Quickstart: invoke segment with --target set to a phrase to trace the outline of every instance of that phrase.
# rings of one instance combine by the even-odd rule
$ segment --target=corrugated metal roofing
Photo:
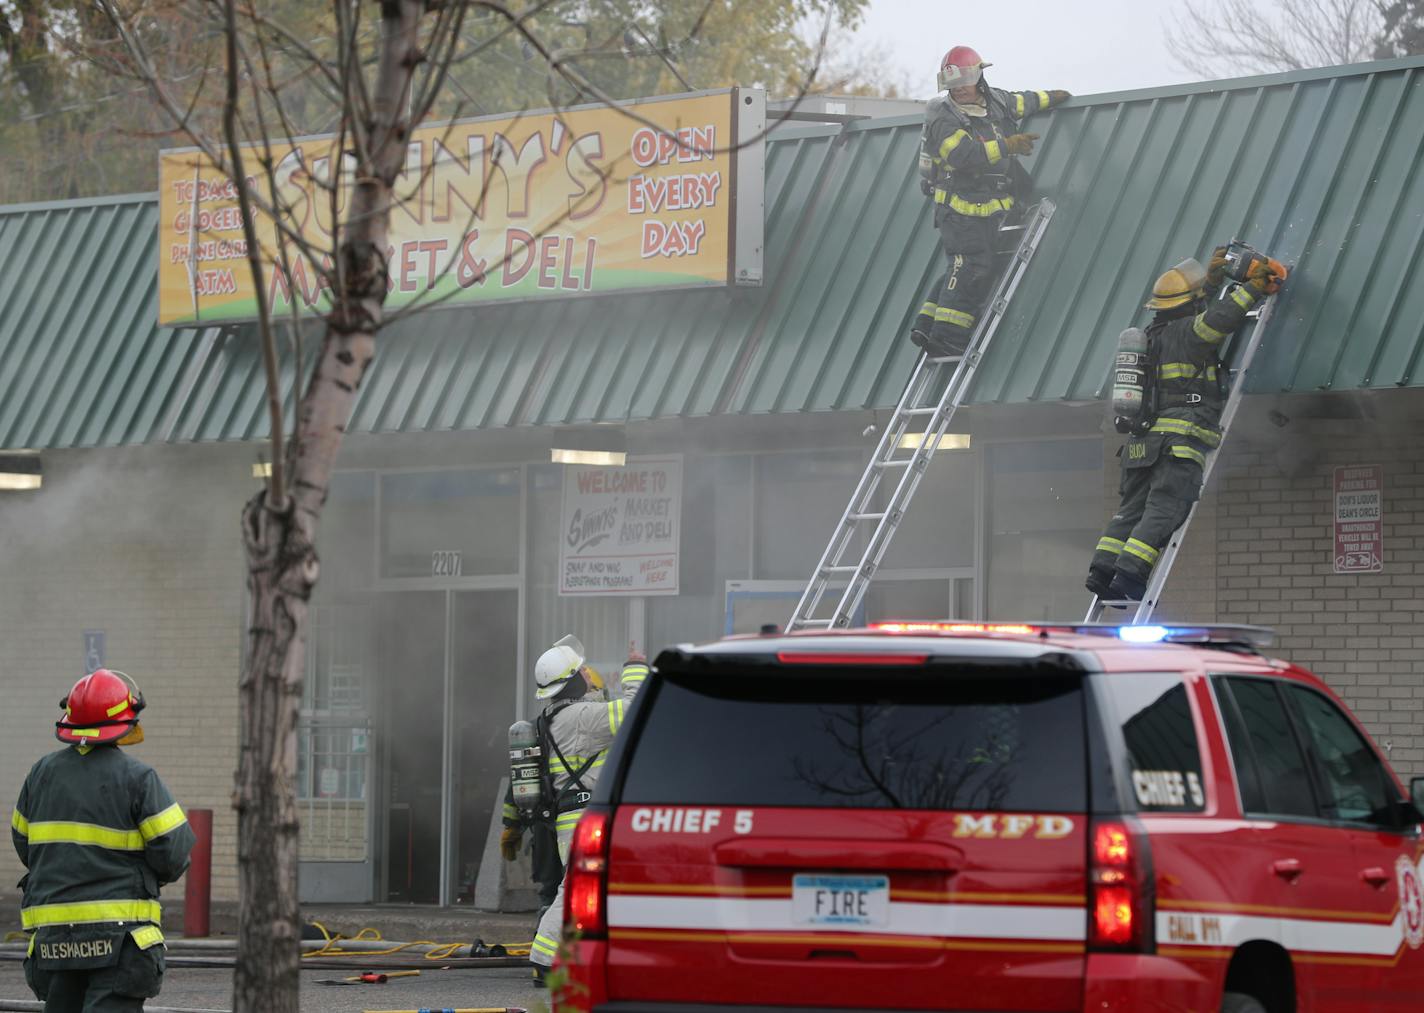
[[[181,395],[181,380],[201,342],[203,331],[156,329],[157,289],[155,236],[157,207],[152,195],[0,208],[0,448],[30,448],[113,445],[147,442],[161,436],[168,411]]]
[[[1221,83],[1100,97],[1059,110],[1047,126],[1034,170],[1042,189],[1056,198],[1061,208],[1039,253],[1053,268],[1032,268],[975,387],[976,400],[1012,402],[1101,396],[1117,331],[1148,316],[1137,307],[1157,272],[1186,255],[1204,258],[1213,245],[1236,236],[1294,265],[1249,389],[1256,392],[1329,390],[1417,386],[1424,314],[1424,182],[1420,170],[1424,125],[1424,60],[1413,59]]]
[[[1138,306],[1158,270],[1236,235],[1295,265],[1251,385],[1254,391],[1306,391],[1417,386],[1424,339],[1424,181],[1419,170],[1424,133],[1424,59],[1081,98],[1031,124],[1043,137],[1031,166],[1041,189],[1061,208],[978,376],[971,401],[993,403],[1095,399],[1103,392],[1117,332],[1147,316]],[[904,329],[943,262],[915,176],[918,117],[783,130],[767,147],[766,288],[601,298],[430,312],[401,321],[384,332],[350,426],[353,432],[430,431],[673,417],[883,408],[894,404],[913,358]],[[154,207],[149,198],[0,209],[0,275],[12,289],[0,294],[0,446],[72,446],[167,440],[251,439],[266,433],[263,383],[254,340],[245,332],[155,330]]]

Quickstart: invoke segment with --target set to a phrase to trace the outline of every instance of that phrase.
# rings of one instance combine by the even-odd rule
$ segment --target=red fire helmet
[[[973,48],[966,46],[956,46],[947,52],[942,61],[938,76],[938,82],[940,91],[970,86],[978,83],[982,76],[983,69],[992,65],[985,62]]]
[[[69,693],[60,703],[66,715],[56,723],[56,736],[62,743],[100,744],[118,741],[135,729],[140,711],[145,707],[143,695],[133,680],[123,673],[104,669],[99,669],[78,680]]]

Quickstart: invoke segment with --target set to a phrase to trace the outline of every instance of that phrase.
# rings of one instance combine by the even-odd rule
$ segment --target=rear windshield
[[[791,677],[664,679],[652,700],[628,767],[620,801],[634,803],[1082,812],[1086,798],[1081,682],[1073,679],[998,674],[993,678],[949,676],[888,681],[884,671]]]

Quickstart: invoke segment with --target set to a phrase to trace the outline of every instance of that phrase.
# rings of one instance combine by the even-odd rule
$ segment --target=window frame
[[[1416,825],[1386,825],[1366,821],[1343,819],[1325,815],[1324,799],[1330,792],[1321,759],[1298,706],[1286,689],[1292,687],[1313,694],[1331,705],[1370,748],[1371,753],[1387,775],[1393,772],[1374,741],[1349,711],[1327,694],[1305,682],[1260,672],[1218,671],[1209,673],[1208,679],[1218,711],[1218,724],[1231,767],[1233,782],[1242,818],[1251,821],[1265,821],[1311,825],[1409,836]],[[1306,774],[1314,801],[1315,815],[1311,817],[1247,809],[1241,790],[1237,752],[1228,734],[1225,708],[1230,707],[1243,728],[1250,732],[1233,691],[1221,692],[1222,683],[1232,679],[1261,681],[1271,685],[1284,712],[1293,738],[1304,757]],[[1258,785],[1263,784],[1255,748],[1248,738],[1245,745]],[[1386,788],[1397,806],[1405,801],[1393,777],[1387,777]]]
[[[1211,672],[1207,678],[1211,684],[1218,707],[1229,706],[1247,734],[1247,740],[1242,744],[1251,762],[1258,786],[1265,786],[1254,743],[1250,741],[1250,731],[1234,692],[1228,684],[1226,693],[1221,693],[1218,681],[1237,679],[1263,682],[1271,686],[1286,718],[1291,736],[1302,756],[1308,785],[1312,796],[1314,816],[1247,809],[1240,787],[1236,751],[1230,740],[1223,709],[1218,715],[1218,725],[1232,765],[1232,774],[1242,818],[1249,821],[1264,821],[1313,825],[1334,826],[1338,823],[1323,816],[1321,801],[1322,788],[1312,748],[1303,738],[1303,730],[1297,717],[1281,690],[1280,683],[1287,681],[1265,672]]]
[[[1305,683],[1287,679],[1279,679],[1280,694],[1299,735],[1310,742],[1308,763],[1317,795],[1317,806],[1323,821],[1336,826],[1405,835],[1413,827],[1400,827],[1398,823],[1384,824],[1368,821],[1324,816],[1323,800],[1327,795],[1333,799],[1329,776],[1316,746],[1306,718],[1288,689],[1311,695],[1323,701],[1345,720],[1346,724],[1368,748],[1383,777],[1387,803],[1391,805],[1396,822],[1399,815],[1399,807],[1404,801],[1385,758],[1381,756],[1373,740],[1343,707],[1328,695]]]

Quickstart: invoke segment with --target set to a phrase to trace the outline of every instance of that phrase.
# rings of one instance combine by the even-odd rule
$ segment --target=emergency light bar
[[[1049,635],[1055,633],[1069,633],[1115,637],[1127,643],[1140,644],[1165,643],[1215,645],[1238,645],[1255,650],[1270,648],[1275,642],[1275,631],[1265,627],[1239,624],[1170,625],[1056,624],[969,623],[946,621],[886,621],[869,624],[871,629],[881,632],[901,634],[968,634]]]
[[[898,633],[992,633],[1025,635],[1039,632],[1039,627],[1021,624],[968,623],[954,622],[912,621],[871,622],[870,628],[883,632]]]

